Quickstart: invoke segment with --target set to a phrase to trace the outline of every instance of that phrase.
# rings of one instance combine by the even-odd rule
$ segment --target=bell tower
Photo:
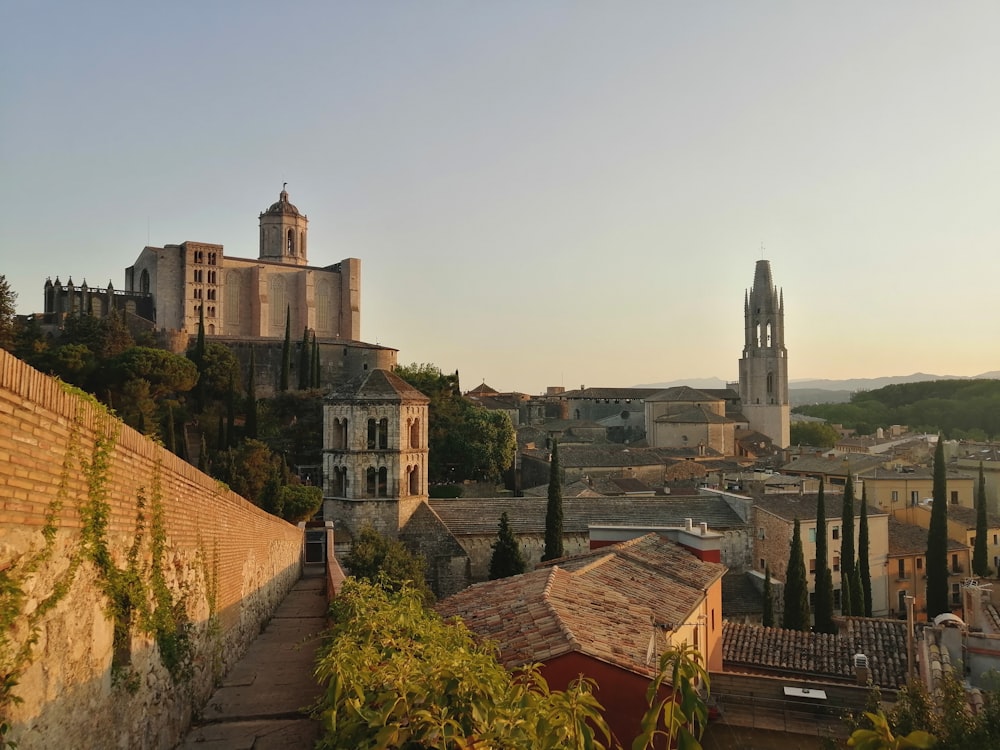
[[[784,336],[784,311],[783,292],[773,284],[769,260],[759,260],[756,264],[753,286],[745,295],[745,342],[739,366],[739,389],[743,413],[752,429],[767,435],[779,447],[788,447],[790,440],[790,408],[788,388],[787,359]]]
[[[287,183],[284,183],[278,200],[259,216],[260,234],[259,259],[301,266],[307,265],[307,243],[308,219],[288,200]]]

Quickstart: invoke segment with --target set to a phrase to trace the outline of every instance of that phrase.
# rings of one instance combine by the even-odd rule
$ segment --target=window
[[[891,492],[891,501],[896,503],[899,499],[899,493],[896,489]]]
[[[366,496],[371,497],[376,496],[376,471],[374,467],[369,467],[366,471]]]
[[[952,505],[957,505],[959,502],[959,495],[958,491],[951,491],[950,500]]]
[[[763,527],[759,527],[758,530],[758,539],[763,541],[766,537],[765,536],[765,528]]]
[[[816,559],[814,558],[809,560],[809,573],[811,574],[815,574],[816,570]]]
[[[910,494],[910,501],[911,505],[916,505],[919,500],[919,491],[913,490]]]
[[[916,569],[919,570],[917,571],[922,570],[923,564],[922,566],[923,560],[923,559],[919,557],[915,560],[916,565]]]
[[[832,569],[835,573],[840,570],[840,555],[834,555],[832,565]]]
[[[952,554],[951,559],[952,563],[951,568],[951,573],[961,573],[962,569],[959,563],[957,554]]]
[[[808,541],[812,543],[816,543],[816,531],[815,527],[813,527],[808,529]]]
[[[838,540],[840,536],[840,531],[839,526],[833,526],[832,529],[832,539],[834,540]]]
[[[764,558],[760,558],[759,563],[759,567],[761,571],[765,570],[766,566],[766,563]]]
[[[961,602],[960,584],[954,583],[951,587],[951,602],[953,606],[959,606]]]
[[[376,420],[373,418],[369,418],[367,425],[367,448],[372,451],[376,446],[377,433]]]
[[[898,579],[906,579],[905,570],[905,562],[902,558],[897,561],[898,567]]]
[[[998,544],[998,536],[999,535],[995,534],[993,536],[993,543],[994,545]]]

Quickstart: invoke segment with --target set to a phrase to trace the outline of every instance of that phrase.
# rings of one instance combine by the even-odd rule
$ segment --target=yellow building
[[[905,522],[891,517],[888,522],[889,546],[887,562],[887,574],[890,602],[889,615],[898,616],[906,612],[905,596],[911,595],[915,597],[914,612],[917,619],[926,620],[926,573],[927,527]],[[971,555],[969,545],[952,537],[949,529],[948,549],[949,587],[949,601],[953,609],[961,610],[961,582],[969,576]]]
[[[860,472],[858,476],[867,492],[868,503],[892,514],[900,509],[917,506],[921,501],[931,498],[933,493],[933,474],[931,470],[923,467],[904,467],[894,470],[877,467]],[[967,508],[974,508],[976,478],[971,474],[956,470],[949,470],[946,475],[949,510],[955,506]]]

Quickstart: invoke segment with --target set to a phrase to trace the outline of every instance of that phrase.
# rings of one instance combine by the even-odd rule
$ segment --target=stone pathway
[[[280,605],[263,632],[253,642],[245,655],[233,668],[209,700],[202,717],[178,747],[187,750],[275,750],[289,748],[311,748],[319,737],[320,725],[302,712],[318,698],[320,689],[313,677],[315,657],[326,624],[327,602],[323,566],[306,565],[303,575]]]

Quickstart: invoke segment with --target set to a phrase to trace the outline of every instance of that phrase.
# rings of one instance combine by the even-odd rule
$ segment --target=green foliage
[[[809,631],[810,627],[810,610],[808,596],[808,587],[803,552],[799,519],[795,518],[784,592],[784,607],[782,623],[782,629]]]
[[[4,274],[0,274],[0,348],[13,352],[15,341],[15,322],[17,293],[11,287]]]
[[[859,581],[862,593],[862,610],[865,617],[872,617],[873,613],[872,582],[870,568],[870,543],[867,508],[867,485],[863,485],[859,526],[858,557],[858,565]]]
[[[763,614],[762,625],[765,627],[773,627],[775,622],[774,613],[774,597],[769,566],[765,564],[763,591]]]
[[[432,483],[449,482],[469,479],[495,481],[512,465],[516,449],[516,436],[509,416],[502,412],[484,409],[463,398],[460,393],[458,373],[446,376],[435,365],[414,363],[408,366],[398,366],[394,373],[430,398],[428,422],[429,455],[428,478]]]
[[[980,463],[977,489],[976,504],[977,515],[976,520],[976,532],[972,563],[972,570],[977,576],[988,577],[992,572],[989,566],[988,559],[987,536],[988,530],[986,488],[983,464]]]
[[[631,745],[632,750],[644,750],[655,747],[678,748],[682,750],[701,750],[700,740],[708,719],[707,699],[710,694],[710,684],[708,672],[700,662],[698,652],[692,645],[686,643],[667,649],[661,656],[658,674],[651,682],[647,690],[648,709],[641,720],[641,731]]]
[[[246,408],[245,437],[252,439],[256,439],[258,435],[258,403],[256,395],[255,348],[251,345],[250,350],[249,372],[248,374],[246,394]]]
[[[352,576],[376,584],[390,591],[401,591],[404,587],[409,587],[420,594],[425,602],[430,602],[434,598],[425,579],[426,562],[423,557],[410,552],[402,542],[382,536],[371,525],[366,525],[354,540],[350,552],[344,557],[344,565]]]
[[[856,562],[854,528],[854,482],[849,475],[844,488],[843,500],[841,538],[841,570],[842,612],[845,616],[854,615],[860,615],[861,611],[855,611],[854,606],[857,599],[852,590],[855,582],[854,575]]]
[[[323,504],[322,487],[291,483],[281,486],[278,492],[275,514],[286,520],[295,523],[311,519]]]
[[[311,386],[312,365],[311,360],[312,348],[309,339],[309,332],[307,326],[303,332],[303,338],[301,343],[299,352],[298,385],[298,390],[305,390]]]
[[[934,737],[923,731],[914,731],[904,737],[894,736],[884,714],[865,712],[865,717],[873,724],[873,729],[857,729],[851,735],[847,744],[860,750],[902,750],[908,748],[927,750],[934,747],[936,742]]]
[[[836,633],[836,627],[833,621],[833,596],[832,573],[829,566],[828,557],[828,543],[825,513],[824,481],[821,477],[817,503],[815,593],[815,628],[817,632]]]
[[[433,485],[429,487],[429,497],[434,498],[458,498],[463,496],[463,486],[458,484],[446,484],[444,485]]]
[[[206,399],[221,401],[227,398],[231,387],[238,392],[242,387],[242,379],[239,362],[229,347],[215,342],[209,342],[206,346],[202,356],[199,381],[204,386]]]
[[[508,515],[506,511],[502,513],[500,520],[497,539],[492,545],[493,552],[491,556],[489,571],[490,580],[498,579],[520,574],[525,572],[526,564],[517,540],[510,527]]]
[[[938,380],[922,382],[892,385],[876,390],[856,393],[848,404],[826,404],[796,407],[795,412],[823,418],[830,422],[842,424],[846,427],[857,429],[860,434],[868,434],[876,427],[886,427],[896,424],[905,424],[927,431],[940,431],[949,439],[981,434],[993,437],[1000,435],[1000,380]]]
[[[111,365],[112,373],[112,383],[120,386],[133,381],[142,380],[149,384],[149,395],[153,400],[158,401],[168,396],[188,392],[193,388],[198,379],[198,370],[194,363],[185,357],[177,355],[165,350],[146,347],[132,347],[115,358]]]
[[[236,493],[256,504],[270,511],[274,498],[268,495],[283,483],[284,464],[280,456],[276,454],[264,443],[258,440],[247,439],[235,447],[217,454],[212,468],[214,476],[224,482]]]
[[[312,353],[311,362],[312,366],[311,387],[317,389],[321,387],[321,365],[320,350],[316,338],[315,333],[312,334]]]
[[[927,615],[929,620],[940,614],[950,611],[948,595],[948,557],[947,503],[946,468],[943,449],[944,440],[939,436],[934,456],[931,517],[929,524],[926,563],[927,586],[926,591]]]
[[[562,495],[562,473],[559,461],[557,440],[553,439],[551,456],[545,531],[545,548],[542,561],[557,559],[563,556],[563,518]]]
[[[324,729],[318,748],[387,749],[440,748],[444,750],[503,748],[511,750],[554,750],[558,748],[605,748],[597,737],[609,738],[609,732],[589,680],[576,680],[567,691],[551,691],[535,665],[512,675],[497,662],[492,646],[480,644],[460,622],[448,623],[423,606],[422,594],[405,585],[395,592],[367,582],[348,580],[331,605],[331,629],[317,661],[316,675],[325,690],[316,710]]]
[[[790,444],[795,445],[801,445],[828,448],[833,447],[840,439],[840,433],[828,423],[806,422],[793,422],[790,427]]]
[[[285,331],[282,352],[282,358],[279,385],[279,391],[287,391],[289,387],[291,360],[291,340],[290,317],[290,306],[286,306],[286,313]]]

